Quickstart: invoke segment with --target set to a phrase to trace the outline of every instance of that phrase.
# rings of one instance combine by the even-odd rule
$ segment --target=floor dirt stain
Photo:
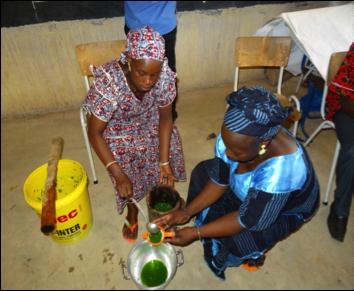
[[[48,276],[48,278],[52,276],[56,271],[57,270],[53,270]]]
[[[111,261],[115,254],[113,253],[108,253],[107,255],[109,259],[109,261]]]
[[[108,285],[108,284],[111,280],[108,273],[106,271],[105,276],[105,284]]]
[[[81,261],[83,261],[83,256],[84,255],[80,254],[78,256]]]
[[[111,261],[115,254],[110,252],[109,253],[109,249],[104,249],[103,252],[103,264],[105,264],[108,260]]]
[[[126,275],[127,273],[127,266],[125,260],[121,257],[118,264],[121,268],[122,273],[124,281],[125,280],[130,280],[130,277]]]
[[[18,187],[18,185],[14,185],[16,186],[11,186],[9,189],[9,191],[12,191]]]
[[[70,267],[68,271],[69,273],[73,272],[75,268],[74,267]]]

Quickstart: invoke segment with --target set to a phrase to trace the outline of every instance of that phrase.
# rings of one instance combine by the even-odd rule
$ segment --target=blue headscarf
[[[268,140],[273,138],[277,134],[281,127],[282,122],[287,118],[289,112],[289,108],[283,108],[280,104],[276,96],[271,92],[263,87],[256,86],[254,87],[244,87],[230,94],[226,99],[229,105],[224,118],[224,124],[227,129],[233,132],[246,135],[258,137],[262,140]]]

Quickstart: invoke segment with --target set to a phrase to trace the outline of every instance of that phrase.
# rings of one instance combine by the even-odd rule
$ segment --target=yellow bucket
[[[57,195],[56,206],[56,224],[55,229],[51,236],[54,241],[58,243],[68,244],[76,242],[87,235],[92,226],[92,214],[90,201],[87,186],[87,175],[82,165],[75,161],[71,160],[59,160],[58,166],[56,191]],[[42,208],[42,196],[45,186],[45,181],[47,177],[47,168],[48,164],[44,164],[32,172],[27,178],[24,184],[23,191],[26,202],[32,207],[40,217]]]

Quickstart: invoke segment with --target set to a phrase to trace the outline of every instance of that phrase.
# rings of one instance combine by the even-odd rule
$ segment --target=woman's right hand
[[[133,195],[133,186],[128,176],[122,171],[119,175],[120,176],[115,177],[116,183],[116,188],[118,192],[120,197],[123,199],[128,199],[132,197]]]
[[[160,217],[154,220],[153,223],[155,223],[164,229],[167,229],[172,227],[176,225],[179,225],[184,224],[188,222],[190,218],[190,216],[185,209],[179,209]]]
[[[175,235],[172,237],[167,237],[164,242],[167,242],[177,246],[181,246],[183,247],[188,245],[197,240],[198,240],[198,232],[197,232],[195,227],[185,227],[183,228],[175,231]]]

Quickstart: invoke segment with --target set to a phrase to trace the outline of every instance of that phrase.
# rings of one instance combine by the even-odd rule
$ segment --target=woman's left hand
[[[195,227],[185,227],[181,229],[175,231],[175,235],[172,237],[165,238],[165,242],[167,242],[177,246],[186,246],[190,244],[196,240],[198,240],[198,235]]]
[[[164,229],[168,229],[176,225],[184,224],[188,222],[190,219],[190,217],[185,209],[179,209],[166,214],[159,217],[151,222],[155,223]]]
[[[160,184],[169,185],[167,186],[174,187],[174,183],[176,179],[175,178],[169,165],[162,165],[164,166],[160,166]]]

